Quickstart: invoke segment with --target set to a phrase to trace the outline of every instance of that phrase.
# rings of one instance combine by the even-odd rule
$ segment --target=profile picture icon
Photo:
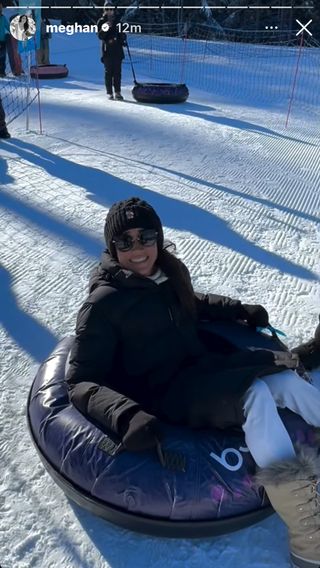
[[[14,18],[12,20],[10,24],[10,30],[11,34],[16,40],[20,41],[24,41],[28,40],[33,37],[36,31],[36,26],[33,18],[25,14],[21,14],[23,15],[18,15]]]

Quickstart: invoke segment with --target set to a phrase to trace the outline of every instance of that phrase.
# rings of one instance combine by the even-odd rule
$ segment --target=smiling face
[[[147,277],[153,274],[156,269],[156,262],[158,254],[157,242],[151,246],[143,246],[138,240],[141,229],[135,228],[126,231],[124,234],[130,236],[134,241],[134,245],[132,249],[127,251],[121,251],[116,248],[118,260],[122,267],[143,276]]]

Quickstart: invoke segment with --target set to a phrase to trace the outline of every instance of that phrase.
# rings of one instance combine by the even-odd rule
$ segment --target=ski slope
[[[284,129],[288,100],[274,105],[257,100],[244,102],[191,86],[189,102],[177,106],[136,104],[131,97],[132,80],[128,63],[124,64],[124,102],[106,100],[98,44],[94,36],[55,36],[51,43],[53,63],[67,63],[71,73],[66,80],[44,83],[41,91],[43,135],[38,135],[37,107],[32,108],[31,132],[26,133],[22,116],[10,126],[13,139],[1,143],[0,164],[0,255],[0,351],[1,410],[0,419],[0,563],[2,568],[196,568],[211,566],[218,568],[289,568],[286,528],[275,515],[259,524],[239,532],[215,538],[196,540],[169,540],[147,537],[123,530],[93,516],[69,502],[42,467],[28,435],[25,414],[27,395],[37,368],[60,338],[73,332],[77,312],[86,295],[89,273],[97,262],[103,246],[103,224],[107,210],[114,201],[136,195],[147,199],[161,215],[167,237],[176,242],[179,255],[190,269],[195,289],[225,294],[248,303],[262,303],[270,313],[271,323],[285,332],[290,346],[309,338],[317,324],[320,307],[319,263],[320,161],[319,124],[314,115],[294,105],[288,128]],[[146,70],[139,68],[139,80],[148,79]],[[313,374],[320,384],[320,371]]]

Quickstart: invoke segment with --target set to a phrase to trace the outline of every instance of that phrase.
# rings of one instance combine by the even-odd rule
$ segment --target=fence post
[[[301,57],[304,40],[304,34],[302,30],[300,44],[297,61],[296,66],[295,74],[291,93],[291,98],[290,96],[288,111],[286,121],[285,128],[287,128],[292,106],[295,90],[296,86],[299,67],[300,59]]]

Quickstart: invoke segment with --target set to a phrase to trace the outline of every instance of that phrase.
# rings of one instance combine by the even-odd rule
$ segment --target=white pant
[[[277,407],[287,408],[301,416],[307,423],[316,427],[320,427],[320,391],[297,375],[294,371],[288,370],[280,373],[266,376],[255,380],[245,394],[244,412],[246,420],[243,426],[247,446],[258,466],[265,467],[275,462],[294,458],[296,454],[289,435],[277,411]]]

